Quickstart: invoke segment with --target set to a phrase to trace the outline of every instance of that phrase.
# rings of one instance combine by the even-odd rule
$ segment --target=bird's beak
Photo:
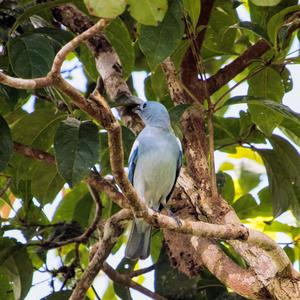
[[[140,105],[135,106],[132,110],[133,112],[139,115],[141,113],[141,109],[142,110]]]

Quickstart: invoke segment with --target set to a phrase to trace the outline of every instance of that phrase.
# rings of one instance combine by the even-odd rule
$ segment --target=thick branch
[[[207,82],[209,93],[212,94],[220,88],[226,84],[250,65],[254,60],[259,58],[270,49],[270,45],[264,40],[262,39],[249,48],[235,60],[221,69],[214,75],[207,79]]]

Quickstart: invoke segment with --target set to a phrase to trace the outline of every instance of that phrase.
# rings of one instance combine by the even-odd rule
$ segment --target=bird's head
[[[133,109],[142,119],[146,125],[155,127],[168,128],[170,127],[170,119],[169,114],[165,106],[158,102],[154,101],[148,101],[139,105]]]

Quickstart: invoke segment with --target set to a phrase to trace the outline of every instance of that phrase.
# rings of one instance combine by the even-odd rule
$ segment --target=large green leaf
[[[183,23],[181,18],[182,16],[182,6],[180,1],[172,1],[164,19],[157,27],[149,26],[141,26],[139,43],[142,51],[145,55],[149,64],[150,68],[154,70],[156,66],[160,63],[166,58],[171,55],[180,42],[183,34]]]
[[[50,71],[54,57],[55,53],[53,48],[48,38],[40,34],[34,34],[30,35],[27,35],[15,38],[9,41],[8,46],[8,52],[11,66],[15,74],[20,77],[25,78],[33,78],[45,76]]]
[[[12,137],[14,141],[43,150],[47,151],[51,146],[53,142],[54,135],[59,124],[65,117],[65,114],[59,113],[51,109],[38,109],[31,113],[32,114],[27,114],[20,118],[12,127]]]
[[[57,170],[56,166],[51,165],[41,162],[35,164],[35,166],[32,171],[31,186],[31,190],[34,197],[43,205],[53,201],[58,193],[64,185],[64,181],[59,174]]]
[[[12,151],[12,147],[13,145],[10,130],[4,118],[0,115],[0,171],[2,171],[6,168]]]
[[[99,141],[98,134],[98,129],[96,125],[90,121],[82,122],[82,123],[73,118],[69,118],[61,123],[56,132],[54,143],[55,154],[59,173],[71,186],[79,182],[89,173],[89,169],[97,162],[98,158]]]
[[[113,47],[116,51],[120,59],[121,63],[124,73],[124,77],[127,78],[133,70],[135,61],[135,55],[133,43],[131,39],[130,35],[126,26],[120,18],[116,18],[106,27],[104,32],[109,41]]]
[[[278,216],[290,208],[295,216],[299,218],[300,216],[300,158],[296,149],[286,140],[278,136],[273,135],[270,139],[274,150],[263,149],[257,150],[262,157],[267,171],[273,205],[273,213],[275,217]]]
[[[150,25],[154,26],[158,24],[158,23],[162,21],[168,8],[168,1],[166,0],[127,0],[128,4],[130,5],[129,10],[130,13],[132,17],[136,19],[139,23],[146,25]]]
[[[280,3],[283,0],[249,0],[253,3],[258,6],[274,6]]]
[[[85,184],[81,183],[72,190],[67,193],[59,204],[54,214],[52,222],[56,223],[57,222],[69,222],[74,221],[78,222],[83,229],[89,225],[90,218],[93,217],[94,207],[93,200]]]
[[[17,242],[13,239],[7,238],[0,238],[0,273],[4,272],[8,279],[9,277],[9,282],[13,291],[14,297],[16,299],[21,299],[21,300],[25,298],[31,286],[33,272],[33,268],[25,247],[21,244]]]
[[[247,127],[245,127],[245,122],[240,122],[241,118],[230,118],[214,117],[215,137],[215,144],[217,148],[221,150],[221,148],[228,145],[229,146],[233,144],[238,144],[242,141],[243,142],[258,143],[264,143],[264,139],[263,135],[259,131],[254,128],[253,122],[247,123]]]
[[[201,7],[201,1],[195,0],[183,0],[183,4],[184,8],[189,16],[191,20],[193,27],[196,28],[198,20],[200,15]]]
[[[233,9],[231,2],[227,1],[223,1],[219,0],[216,3],[209,20],[209,25],[206,30],[204,43],[204,47],[209,50],[219,55],[222,54],[235,54],[235,41],[237,33],[237,29],[232,27],[232,25],[236,24],[239,20],[237,16],[236,10]]]
[[[99,17],[110,18],[114,18],[119,15],[122,14],[125,9],[126,5],[126,1],[124,0],[84,0],[84,2],[90,14]]]
[[[270,67],[266,67],[248,80],[249,87],[248,92],[248,96],[260,97],[266,99],[275,100],[273,101],[281,102],[282,98],[284,94],[284,88],[282,82],[281,76],[277,71]]]

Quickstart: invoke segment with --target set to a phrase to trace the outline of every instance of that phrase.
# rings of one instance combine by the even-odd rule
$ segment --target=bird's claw
[[[174,214],[170,209],[167,209],[168,213],[168,216],[174,219],[176,222],[179,228],[180,227],[182,226],[182,223],[179,217]]]

